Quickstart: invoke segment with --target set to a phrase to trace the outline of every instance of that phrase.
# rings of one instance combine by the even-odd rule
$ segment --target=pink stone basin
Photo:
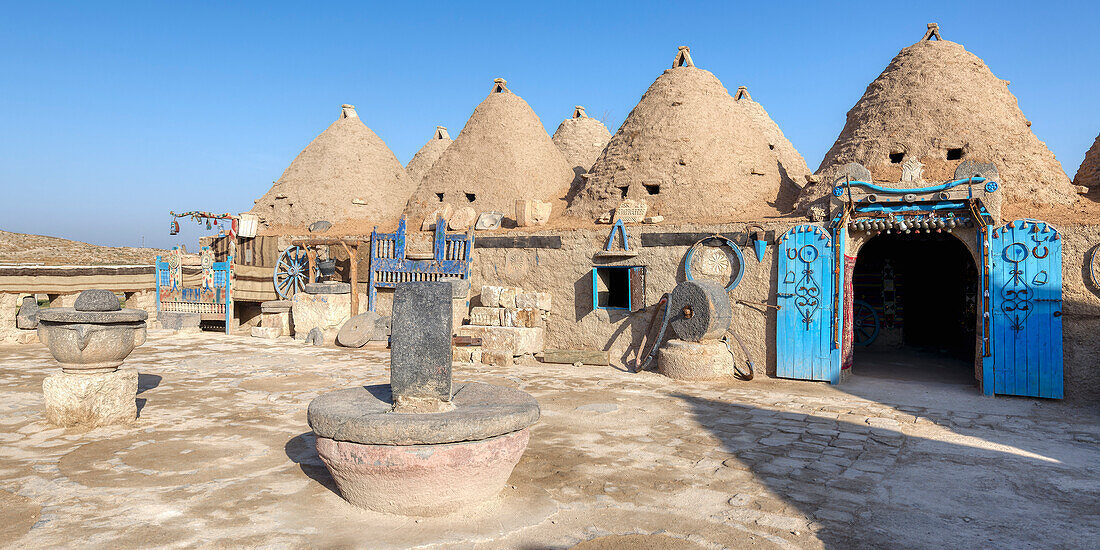
[[[368,445],[317,437],[317,453],[331,473],[343,497],[353,505],[376,511],[403,515],[434,516],[478,506],[496,497],[504,486],[529,442],[529,428],[479,441],[429,445]]]
[[[473,382],[456,384],[451,397],[452,410],[436,413],[392,413],[393,398],[389,384],[344,389],[323,394],[311,402],[306,416],[317,437],[317,453],[328,468],[344,498],[356,506],[380,512],[419,516],[439,515],[480,505],[494,498],[504,486],[523,453],[529,440],[529,426],[538,420],[540,413],[537,402],[527,393],[507,387]]]

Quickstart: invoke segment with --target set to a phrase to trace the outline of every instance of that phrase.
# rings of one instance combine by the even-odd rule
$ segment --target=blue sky
[[[1100,47],[1095,37],[1100,8],[1093,2],[616,2],[471,3],[179,2],[90,3],[3,2],[0,9],[0,229],[59,236],[110,245],[193,245],[203,232],[185,223],[181,236],[168,237],[169,210],[245,211],[265,192],[302,148],[338,116],[340,103],[354,103],[363,121],[384,139],[405,164],[441,123],[455,135],[499,75],[533,107],[550,133],[577,103],[618,126],[654,79],[669,66],[679,45],[690,45],[696,65],[714,72],[731,91],[746,84],[814,169],[843,126],[845,114],[899,49],[920,39],[927,22],[939,22],[944,38],[962,43],[1010,84],[1037,135],[1049,145],[1071,177],[1100,129],[1100,72],[1095,69]]]

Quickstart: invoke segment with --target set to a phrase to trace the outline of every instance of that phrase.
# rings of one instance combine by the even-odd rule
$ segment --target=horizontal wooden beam
[[[474,248],[531,248],[558,249],[562,248],[562,240],[560,236],[529,235],[527,236],[517,235],[515,236],[477,236],[474,240]]]
[[[610,365],[610,352],[601,350],[556,349],[546,349],[543,354],[543,363],[570,364],[580,363],[588,365],[598,365],[605,366]]]

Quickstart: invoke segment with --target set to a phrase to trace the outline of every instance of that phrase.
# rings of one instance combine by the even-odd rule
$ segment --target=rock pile
[[[482,287],[480,295],[480,305],[470,309],[470,324],[458,328],[458,335],[481,339],[481,346],[454,346],[454,361],[505,365],[512,365],[515,356],[538,353],[543,347],[545,322],[549,315],[552,303],[551,294],[543,292],[526,291],[517,287],[493,286],[487,285]]]

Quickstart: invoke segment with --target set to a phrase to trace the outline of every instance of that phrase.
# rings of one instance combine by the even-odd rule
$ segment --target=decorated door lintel
[[[1045,222],[1029,219],[1020,219],[987,231],[985,260],[990,269],[990,294],[987,312],[989,335],[983,360],[983,392],[988,395],[998,394],[1053,398],[1063,398],[1062,303],[1062,243],[1060,231]]]
[[[843,228],[835,241],[828,230],[815,225],[799,225],[789,230],[778,239],[779,267],[777,289],[778,304],[776,336],[777,350],[777,376],[784,378],[827,381],[837,384],[840,380],[842,327],[843,253],[834,243],[842,243],[844,238]]]

